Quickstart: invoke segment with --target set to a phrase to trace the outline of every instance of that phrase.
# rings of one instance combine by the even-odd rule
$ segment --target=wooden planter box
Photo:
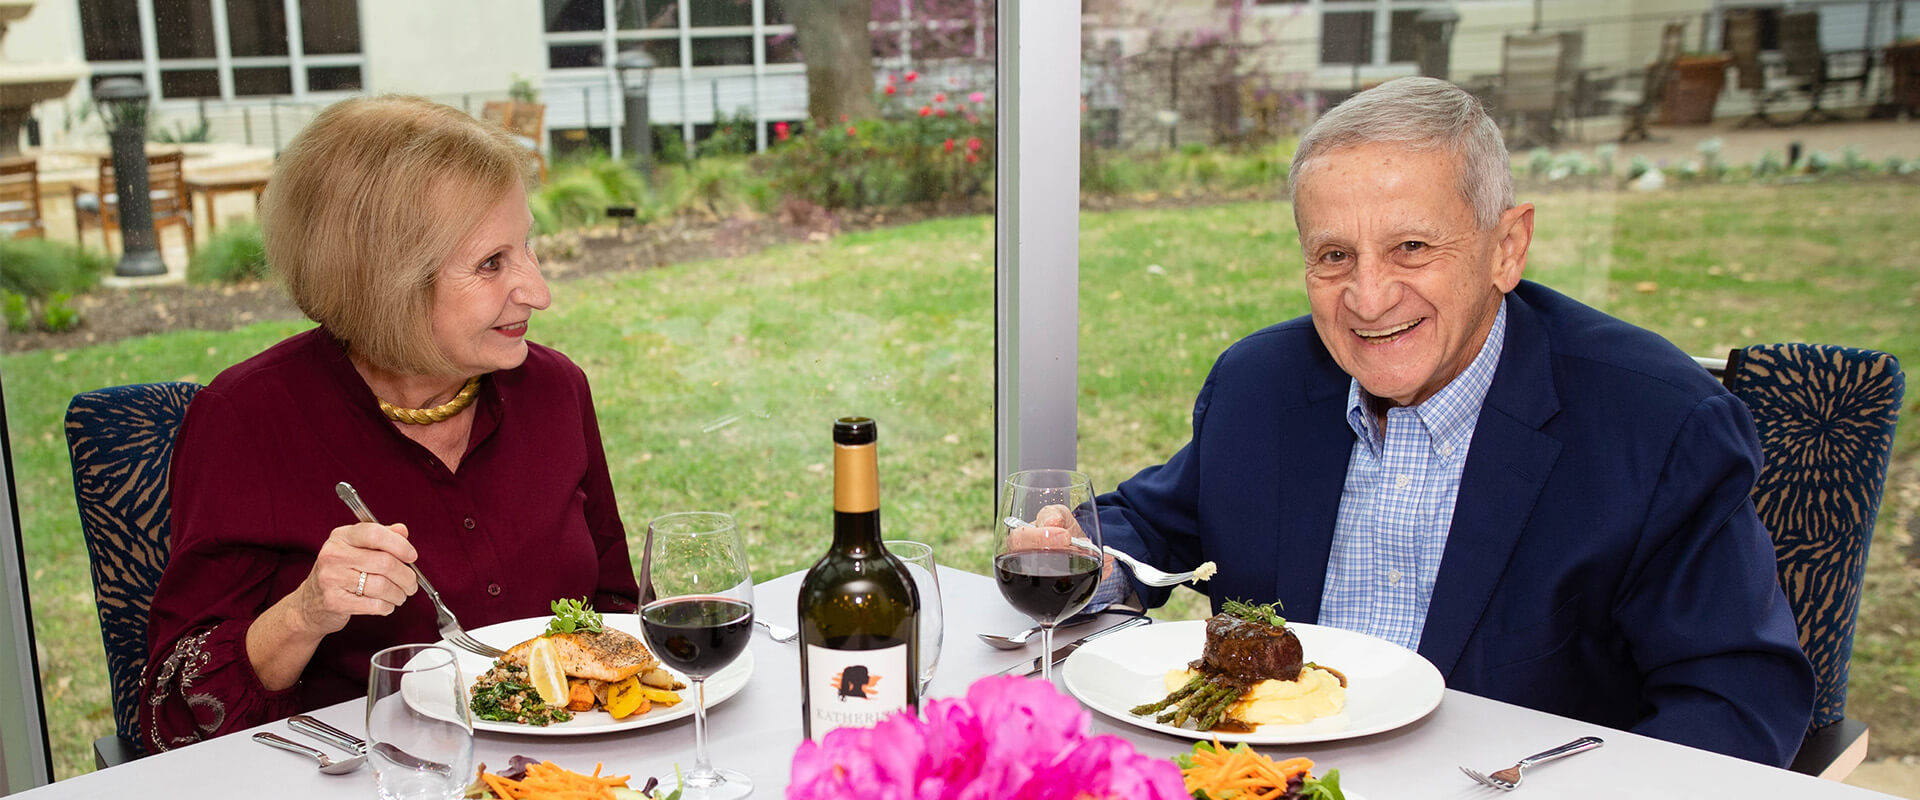
[[[1726,69],[1732,60],[1726,54],[1701,56],[1682,56],[1675,63],[1673,72],[1667,84],[1662,107],[1662,122],[1673,125],[1702,125],[1711,122],[1715,105],[1726,80]]]
[[[1894,105],[1914,113],[1920,113],[1920,42],[1906,42],[1887,46],[1885,53],[1885,61],[1889,71]]]

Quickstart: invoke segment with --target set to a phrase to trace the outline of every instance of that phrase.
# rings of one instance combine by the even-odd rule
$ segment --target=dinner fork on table
[[[1511,791],[1517,788],[1523,777],[1524,770],[1533,765],[1562,758],[1603,746],[1603,739],[1588,736],[1524,758],[1511,767],[1487,775],[1461,765],[1461,771],[1482,785],[1505,791]]]
[[[464,630],[453,613],[445,604],[436,590],[416,565],[409,563],[408,567],[414,572],[419,586],[428,597],[435,609],[437,630],[450,643],[487,658],[499,658],[506,655],[506,651],[485,644],[475,639]],[[362,501],[357,492],[349,483],[343,481],[336,484],[336,493],[362,522],[379,524]]]

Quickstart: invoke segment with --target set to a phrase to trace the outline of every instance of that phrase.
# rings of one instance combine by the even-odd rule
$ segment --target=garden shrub
[[[0,239],[0,288],[32,299],[45,298],[57,292],[81,293],[97,285],[100,277],[112,269],[113,260],[104,254],[87,251],[69,243],[39,239]]]
[[[775,191],[827,208],[887,207],[930,201],[958,201],[984,196],[991,190],[994,166],[993,113],[983,92],[950,95],[916,84],[918,75],[891,76],[880,102],[882,117],[827,126],[797,134],[776,126],[777,145],[763,159]],[[922,102],[915,94],[931,98]]]
[[[43,310],[42,319],[45,330],[57,333],[69,330],[77,326],[80,321],[79,312],[71,306],[71,296],[65,292],[56,292],[48,299]]]
[[[28,299],[24,295],[8,290],[0,290],[0,313],[3,313],[8,330],[15,332],[24,332],[30,329],[32,324],[32,314]]]
[[[229,284],[252,280],[266,280],[269,274],[261,231],[257,223],[245,220],[220,229],[190,260],[187,270],[189,280],[196,283],[218,283]]]

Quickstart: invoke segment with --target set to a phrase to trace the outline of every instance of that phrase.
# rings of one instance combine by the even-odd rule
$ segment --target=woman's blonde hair
[[[438,267],[512,186],[530,187],[535,163],[531,152],[500,127],[486,124],[458,110],[417,97],[385,96],[341,101],[320,112],[279,157],[259,208],[267,259],[303,312],[347,344],[350,351],[384,369],[415,375],[458,375],[455,367],[432,337],[429,317]]]

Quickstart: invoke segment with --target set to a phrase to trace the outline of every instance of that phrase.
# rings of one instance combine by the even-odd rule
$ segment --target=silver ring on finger
[[[364,597],[364,591],[366,587],[368,573],[359,570],[359,576],[358,581],[354,589],[354,595]]]

